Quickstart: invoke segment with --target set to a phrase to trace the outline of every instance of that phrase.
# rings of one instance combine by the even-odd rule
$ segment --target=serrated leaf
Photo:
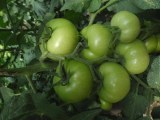
[[[126,104],[123,106],[123,110],[122,110],[124,115],[127,117],[127,120],[135,120],[140,117],[144,117],[143,116],[144,111],[145,113],[146,107],[148,104],[148,102],[144,96],[131,93],[124,102]]]
[[[88,9],[90,13],[91,12],[94,12],[100,8],[101,4],[101,0],[92,0]]]
[[[61,11],[68,10],[72,10],[76,12],[81,12],[85,9],[88,8],[91,1],[92,0],[67,0],[63,6],[62,5]]]
[[[85,111],[81,113],[77,114],[72,117],[66,120],[93,120],[95,116],[97,116],[101,111],[101,109],[92,109],[94,110]]]
[[[43,2],[39,0],[26,0],[26,3],[28,6],[32,6],[33,11],[35,11],[35,13],[39,16],[43,16],[46,10],[46,8],[44,2]]]
[[[0,115],[0,120],[23,120],[22,117],[27,116],[28,116],[33,113],[35,109],[33,103],[32,105],[32,100],[29,94],[23,94],[19,96],[15,96],[11,98],[8,102],[4,104],[4,107]]]
[[[119,2],[117,2],[109,7],[108,8],[109,11],[120,12],[118,11],[126,10],[134,13],[138,13],[142,11],[142,10],[135,5],[132,0],[119,0]]]
[[[160,56],[159,56],[157,57],[153,60],[153,61],[151,65],[151,67],[148,73],[147,77],[147,81],[149,86],[158,90],[159,92],[160,90]]]
[[[160,0],[133,0],[133,1],[137,7],[138,7],[145,10],[148,9],[160,9]]]
[[[67,116],[63,110],[59,107],[54,104],[50,104],[46,98],[44,94],[32,94],[32,98],[34,102],[35,108],[36,106],[37,111],[40,115],[43,114],[49,117],[53,120],[64,120],[64,117],[66,120]]]
[[[12,89],[5,87],[0,87],[0,91],[3,98],[4,102],[7,102],[10,98],[14,96],[14,93]]]

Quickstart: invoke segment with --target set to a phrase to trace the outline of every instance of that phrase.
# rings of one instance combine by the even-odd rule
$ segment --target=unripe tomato
[[[54,86],[54,90],[61,100],[67,103],[74,103],[79,102],[85,99],[90,95],[92,88],[93,84],[93,80],[92,75],[90,69],[86,64],[73,60],[65,60],[63,64],[65,75],[66,73],[66,78],[60,77],[62,72],[61,69],[63,69],[59,66],[58,65],[57,72],[59,76],[55,76],[53,80],[53,84],[57,84]],[[61,84],[60,82],[62,79],[67,80],[68,80],[68,84],[67,82],[66,85]],[[58,84],[56,83],[60,83]]]
[[[46,47],[48,51],[49,52],[56,55],[64,56],[69,54],[73,52],[77,45],[78,41],[78,32],[75,26],[68,20],[61,18],[55,18],[57,19],[50,20],[46,25],[43,33],[41,39],[46,39],[47,36],[48,38],[48,40],[46,44]],[[50,39],[49,36],[49,30],[50,32]]]
[[[119,101],[121,100],[127,95],[130,89],[130,79],[129,75],[126,70],[122,66],[117,63],[111,62],[106,62],[101,65],[100,65],[99,69],[100,75],[101,75],[103,79],[102,84],[102,86],[99,92],[99,96],[102,108],[108,110],[110,107],[111,109],[112,103],[120,102]]]
[[[116,48],[116,53],[122,57],[124,59],[123,64],[126,69],[132,74],[139,74],[143,72],[147,69],[150,60],[149,55],[145,46],[143,42],[139,40],[136,40],[130,43],[119,43]]]
[[[104,110],[110,110],[112,107],[112,103],[110,103],[100,98],[100,107]]]
[[[128,11],[121,11],[117,13],[112,17],[111,22],[111,26],[115,26],[117,27],[121,30],[120,37],[120,41],[126,43],[134,41],[136,39],[140,32],[140,22],[138,17],[134,14]]]
[[[109,29],[103,25],[99,24],[92,24],[94,25],[90,25],[84,28],[81,32],[82,35],[85,39],[87,44],[87,48],[83,49],[81,52],[81,56],[86,59],[91,61],[96,60],[97,60],[102,57],[108,54],[109,54],[110,48],[110,43],[112,39],[112,35]]]
[[[158,41],[155,35],[152,35],[152,36],[146,39],[145,41],[145,45],[147,49],[148,53],[152,53],[156,51],[158,43]]]
[[[156,37],[158,42],[156,50],[157,53],[160,53],[160,34],[156,35]]]

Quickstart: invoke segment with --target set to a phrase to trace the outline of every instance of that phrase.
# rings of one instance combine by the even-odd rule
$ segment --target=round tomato
[[[120,37],[120,41],[123,42],[127,43],[135,40],[139,34],[140,32],[140,22],[138,17],[134,14],[128,11],[121,11],[117,13],[112,17],[111,22],[111,26],[115,26],[119,28],[121,30]]]
[[[62,65],[57,68],[57,72],[59,76],[55,76],[53,80],[53,84],[56,84],[54,87],[54,89],[56,93],[62,101],[66,102],[67,103],[74,103],[79,102],[85,99],[90,95],[92,88],[93,84],[93,80],[92,75],[90,69],[86,64],[73,60],[65,60],[62,64]],[[63,80],[67,81],[66,85],[61,84],[61,80]],[[62,76],[62,69],[64,69],[65,76]],[[56,83],[60,83],[58,84]],[[62,77],[59,77],[60,76]]]
[[[82,35],[85,39],[87,44],[87,48],[83,49],[81,52],[81,56],[86,59],[92,61],[96,60],[95,61],[104,56],[108,54],[109,54],[110,49],[109,46],[110,48],[110,43],[112,39],[112,35],[109,29],[103,25],[99,24],[92,24],[94,25],[90,25],[84,28],[81,32]]]
[[[155,35],[152,35],[152,36],[146,39],[145,41],[145,45],[147,49],[148,53],[151,53],[156,51],[158,43],[158,41]]]
[[[99,92],[99,96],[102,108],[102,109],[106,109],[106,110],[111,108],[112,103],[115,103],[123,99],[128,93],[130,89],[130,80],[129,75],[126,70],[122,66],[117,63],[111,62],[106,62],[101,65],[100,66],[99,70],[100,74],[101,75],[103,79],[102,84],[102,86]]]
[[[116,48],[116,53],[122,57],[124,61],[123,60],[123,64],[128,71],[132,74],[139,74],[143,72],[147,69],[150,60],[149,55],[145,46],[143,42],[139,40],[136,40],[130,43],[119,43]]]
[[[46,47],[46,48],[49,53],[61,56],[64,56],[69,54],[73,52],[76,47],[78,43],[78,32],[75,26],[68,20],[61,18],[55,18],[57,19],[50,20],[46,25],[40,41],[43,41],[43,39],[47,41],[46,43],[39,43],[43,45],[39,45],[41,46],[39,47]],[[43,53],[43,48],[41,48],[41,49]],[[46,44],[44,45],[42,44]]]

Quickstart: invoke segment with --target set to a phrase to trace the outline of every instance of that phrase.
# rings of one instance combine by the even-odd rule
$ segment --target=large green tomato
[[[149,55],[145,46],[143,42],[139,40],[136,40],[130,43],[119,43],[116,48],[116,53],[122,57],[124,59],[123,64],[125,67],[129,72],[129,73],[134,74],[139,74],[143,72],[147,69],[150,60]]]
[[[61,100],[67,103],[74,103],[79,102],[87,98],[90,94],[92,90],[93,82],[92,74],[91,73],[90,69],[86,64],[73,60],[65,60],[63,64],[65,75],[66,73],[65,80],[68,80],[68,84],[67,82],[66,85],[61,84],[60,81],[65,78],[61,77],[63,78],[56,76],[55,76],[53,80],[53,84],[60,83],[54,86],[54,90]],[[63,69],[59,66],[57,69],[57,73],[61,76],[62,71],[60,70]]]
[[[110,43],[112,39],[112,35],[109,29],[103,25],[99,24],[92,24],[94,25],[90,25],[84,28],[81,32],[82,35],[85,39],[87,44],[87,48],[83,49],[81,52],[81,56],[86,59],[90,61],[94,61],[95,59],[95,61],[104,56],[108,54],[109,54],[110,50]]]
[[[57,19],[50,20],[46,25],[43,33],[41,39],[46,39],[48,36],[48,40],[45,46],[39,46],[42,47],[46,47],[46,48],[48,52],[56,55],[63,56],[67,55],[73,52],[77,45],[78,41],[78,32],[75,26],[69,21],[65,19],[61,18],[55,18]],[[50,36],[48,35],[51,34]],[[43,42],[42,44],[44,44]]]
[[[140,22],[138,17],[134,14],[128,11],[121,11],[117,13],[112,17],[111,22],[111,26],[115,26],[119,28],[121,30],[120,37],[120,41],[126,43],[133,41],[136,39],[140,32]]]
[[[103,109],[107,110],[111,108],[112,103],[114,103],[118,102],[124,98],[128,93],[130,89],[130,80],[129,75],[125,69],[120,65],[116,63],[112,62],[106,62],[101,65],[100,66],[99,70],[100,74],[101,75],[103,79],[102,86],[99,92],[99,96],[101,104],[102,109]]]

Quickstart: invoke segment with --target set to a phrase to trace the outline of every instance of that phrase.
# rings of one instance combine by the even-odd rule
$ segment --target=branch
[[[39,29],[27,29],[23,28],[25,29],[19,28],[18,31],[26,31],[24,32],[35,31]],[[0,28],[0,31],[5,31],[3,32],[7,31],[6,32],[10,31],[14,31],[14,29],[10,28]]]
[[[45,71],[49,71],[49,70],[54,68],[55,66],[56,68],[56,63],[52,63],[48,62],[42,63],[44,64],[37,62],[39,63],[36,63],[32,65],[26,67],[20,68],[6,69],[4,68],[0,69],[0,76],[7,77],[11,77],[23,75],[28,75],[39,72]]]
[[[136,80],[138,84],[142,85],[144,88],[149,89],[151,88],[138,77],[135,75],[131,74],[131,77],[135,79]]]
[[[109,0],[109,1],[106,5],[102,7],[94,13],[91,14],[90,18],[89,25],[93,24],[94,20],[95,20],[96,16],[108,7],[115,3],[116,2],[118,2],[118,0]]]

